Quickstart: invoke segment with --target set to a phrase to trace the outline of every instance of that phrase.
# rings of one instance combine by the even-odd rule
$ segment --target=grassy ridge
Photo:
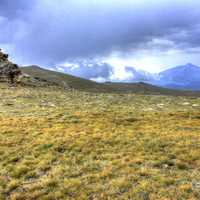
[[[35,66],[29,66],[31,67],[27,67],[21,68],[23,72],[28,74],[32,77],[36,79],[32,81],[28,80],[27,82],[24,82],[28,85],[43,86],[52,86],[52,85],[63,88],[72,88],[80,91],[100,93],[128,93],[151,94],[162,95],[185,96],[200,96],[200,92],[185,91],[168,89],[159,87],[144,83],[97,83],[93,81],[88,80],[76,77],[70,75],[48,70]]]
[[[32,66],[28,67],[25,67],[21,68],[23,72],[28,74],[38,80],[35,85],[43,83],[43,85],[55,85],[60,87],[71,88],[83,91],[98,92],[110,92],[111,90],[112,89],[108,86],[103,85],[105,84],[100,84],[93,81],[88,80],[76,77],[66,74],[58,72],[48,70],[36,66]],[[27,83],[30,84],[30,81]]]
[[[52,200],[57,199],[103,199],[130,199],[143,200],[154,199],[171,200],[200,199],[200,191],[196,184],[200,179],[199,169],[200,165],[200,110],[200,99],[188,97],[151,96],[128,94],[97,94],[84,92],[70,91],[52,88],[35,88],[23,87],[13,90],[1,84],[0,89],[0,175],[0,199]]]

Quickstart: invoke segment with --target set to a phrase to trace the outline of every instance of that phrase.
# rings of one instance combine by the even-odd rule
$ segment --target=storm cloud
[[[179,49],[190,52],[198,50],[200,43],[199,35],[200,31],[200,2],[193,0],[161,0],[157,1],[145,0],[138,0],[134,1],[130,0],[104,0],[100,1],[94,0],[61,0],[57,1],[49,0],[20,0],[16,1],[10,0],[0,0],[0,45],[6,48],[6,49],[17,62],[22,63],[31,63],[49,66],[71,61],[75,59],[89,59],[107,57],[116,52],[120,55],[126,56],[131,52],[154,48],[162,52],[172,49]]]

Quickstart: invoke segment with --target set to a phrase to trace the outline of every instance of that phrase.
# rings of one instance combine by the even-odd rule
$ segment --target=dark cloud
[[[36,1],[37,0],[29,0],[31,1],[23,0],[0,0],[0,16],[3,16],[7,18],[12,19],[16,17],[19,18],[21,18],[24,14],[29,12],[29,11]]]
[[[142,49],[148,43],[157,38],[173,41],[175,47],[179,48],[183,47],[198,47],[200,44],[198,37],[199,29],[197,30],[198,24],[200,24],[200,2],[193,0],[162,0],[153,2],[149,0],[136,1],[126,0],[112,0],[108,1],[104,0],[100,1],[86,0],[85,1],[79,0],[62,0],[58,1],[46,0],[41,1],[37,0],[20,0],[16,1],[10,0],[0,0],[0,30],[0,44],[4,43],[13,45],[13,51],[9,51],[21,62],[26,62],[47,65],[51,65],[63,62],[68,59],[87,58],[91,58],[97,56],[108,56],[112,51],[127,52]],[[162,50],[162,46],[158,47]]]
[[[199,24],[193,26],[185,30],[179,31],[181,32],[175,33],[173,34],[168,37],[170,40],[175,41],[177,46],[182,49],[185,48],[187,51],[187,48],[196,48],[200,47],[200,42],[199,38],[200,32],[200,22],[199,20]]]

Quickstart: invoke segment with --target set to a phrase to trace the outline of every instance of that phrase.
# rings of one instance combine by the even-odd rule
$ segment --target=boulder
[[[17,80],[22,73],[17,64],[12,63],[8,58],[8,54],[3,53],[0,48],[0,79],[2,80],[6,80],[10,82],[11,84],[15,84],[17,81]]]

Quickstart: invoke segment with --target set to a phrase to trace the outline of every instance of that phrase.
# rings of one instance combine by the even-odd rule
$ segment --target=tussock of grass
[[[198,170],[200,166],[200,123],[199,119],[200,111],[196,106],[200,104],[200,99],[188,97],[150,96],[129,94],[125,95],[115,94],[92,94],[83,92],[58,90],[54,88],[18,88],[13,90],[4,85],[0,85],[0,199],[27,199],[49,199],[134,199],[138,200],[159,199],[167,200],[188,199],[199,199],[200,190],[193,185],[193,181],[200,181]]]

